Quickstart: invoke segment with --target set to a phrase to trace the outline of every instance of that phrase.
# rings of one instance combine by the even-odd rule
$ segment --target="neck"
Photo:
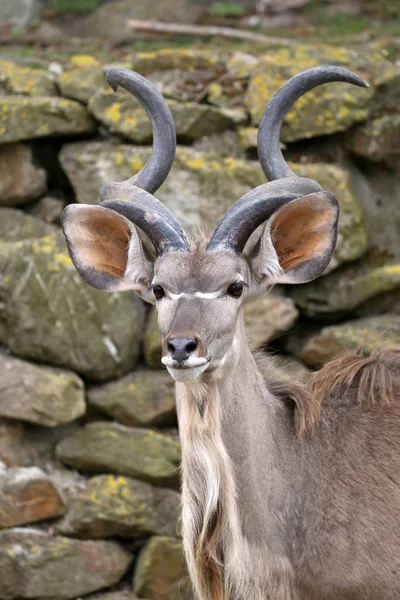
[[[265,512],[275,486],[273,480],[276,476],[270,457],[274,456],[273,445],[284,438],[280,435],[282,406],[268,391],[247,343],[243,321],[240,317],[235,334],[237,343],[232,345],[220,368],[211,375],[204,375],[201,380],[190,384],[177,383],[177,404],[182,450],[183,538],[191,577],[200,600],[216,600],[245,597],[252,600],[264,598],[262,583],[254,582],[254,589],[250,592],[249,575],[256,567],[249,564],[249,557],[258,553],[260,562],[265,560],[265,552],[274,552],[280,556],[286,554],[282,548],[271,549],[265,540],[284,538],[273,534],[275,529],[283,524],[270,522]],[[262,439],[263,454],[259,452]],[[269,565],[274,562],[269,556]],[[254,552],[256,546],[260,551]]]

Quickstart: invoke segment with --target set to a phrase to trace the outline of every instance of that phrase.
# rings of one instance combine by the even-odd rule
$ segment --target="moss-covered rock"
[[[131,564],[132,555],[116,543],[109,541],[87,541],[75,540],[62,537],[52,537],[41,531],[33,529],[11,529],[0,533],[0,570],[2,575],[0,581],[0,597],[6,600],[32,598],[68,600],[111,586],[118,582]]]
[[[85,133],[92,133],[95,129],[95,123],[84,106],[78,102],[64,98],[39,96],[33,97],[14,96],[0,96],[0,143],[10,142],[49,136],[62,135],[70,136]]]
[[[63,439],[57,447],[57,456],[66,464],[81,470],[97,473],[102,472],[117,473],[133,477],[159,485],[166,485],[177,486],[179,479],[180,448],[178,443],[168,436],[149,429],[130,428],[116,423],[104,422],[93,422]]]
[[[170,426],[176,424],[174,381],[167,373],[151,371],[147,369],[140,369],[122,378],[100,386],[89,388],[88,393],[88,404],[102,411],[123,424],[129,426],[149,427],[154,426]]]
[[[298,317],[298,312],[293,301],[289,298],[284,297],[282,293],[274,290],[268,294],[244,305],[244,316],[247,336],[252,348],[256,349],[261,347],[293,327]]]
[[[87,103],[91,97],[97,92],[100,87],[104,86],[104,73],[100,63],[94,59],[95,62],[88,60],[85,66],[85,60],[80,61],[84,64],[80,67],[75,65],[64,71],[57,77],[57,81],[61,94],[65,97]]]
[[[211,230],[233,203],[252,188],[265,182],[265,176],[257,162],[222,157],[214,153],[198,152],[190,148],[178,147],[174,165],[167,179],[156,194],[173,212],[188,231],[202,227]],[[150,155],[150,149],[131,146],[92,142],[70,144],[64,147],[60,155],[61,162],[75,190],[79,202],[88,203],[98,203],[99,191],[104,183],[129,178],[141,168]],[[354,260],[365,252],[367,245],[367,236],[361,206],[353,191],[349,172],[338,166],[319,163],[315,164],[294,164],[290,164],[298,175],[315,179],[326,189],[336,194],[341,208],[338,241],[331,265],[331,269],[346,261]]]
[[[0,354],[1,387],[0,392],[0,416],[16,419],[52,427],[70,422],[82,416],[85,412],[84,386],[80,378],[75,373],[49,367],[43,367]]]
[[[332,64],[349,68],[364,77],[375,87],[394,77],[395,69],[392,63],[384,59],[381,52],[377,49],[356,51],[325,45],[297,45],[270,51],[261,57],[256,66],[251,65],[251,77],[246,100],[254,124],[259,124],[266,106],[272,96],[286,80],[303,70],[317,65]],[[324,135],[346,130],[352,125],[365,119],[373,108],[374,87],[363,89],[342,83],[332,83],[310,92],[298,100],[295,107],[286,115],[282,129],[282,140],[288,142],[319,135]]]
[[[359,350],[368,355],[375,350],[380,350],[398,348],[400,344],[400,315],[385,315],[349,321],[343,324],[326,327],[316,334],[311,336],[299,353],[302,361],[307,365],[313,367],[319,367],[341,353],[348,351],[354,352]]]
[[[362,308],[365,303],[373,298],[380,297],[391,292],[400,291],[400,264],[391,264],[376,266],[366,261],[354,265],[346,266],[326,276],[307,284],[290,288],[289,292],[303,314],[313,318],[339,317],[350,312],[355,313],[357,308]]]
[[[346,145],[349,150],[358,155],[376,162],[383,162],[391,166],[398,166],[400,163],[400,115],[385,115],[382,117],[374,119],[358,127],[346,136]]]
[[[139,298],[128,293],[117,293],[105,294],[86,285],[77,274],[67,251],[61,234],[53,234],[36,240],[29,240],[0,245],[0,271],[2,275],[2,285],[0,289],[0,341],[7,344],[14,353],[18,356],[69,368],[91,379],[100,381],[127,373],[132,367],[138,355],[144,319],[144,307]]]
[[[173,490],[162,488],[157,488],[143,482],[121,476],[107,475],[92,477],[84,491],[71,503],[70,510],[57,529],[61,533],[77,536],[94,538],[115,536],[131,538],[141,538],[153,535],[165,535],[172,536],[176,535],[180,503],[179,494]]]
[[[41,470],[36,467],[20,468],[0,471],[0,528],[7,528],[52,518],[62,515],[66,510],[64,504],[56,487],[49,477]]]
[[[146,544],[140,552],[136,566],[133,580],[134,590],[140,597],[147,597],[153,600],[190,600],[194,598],[184,560],[182,542],[166,537],[153,537]]]
[[[46,190],[46,175],[45,171],[33,163],[32,152],[30,147],[24,144],[5,144],[0,146],[0,206],[19,206],[37,198],[44,194]]]
[[[8,242],[12,242],[30,239],[36,239],[50,234],[54,232],[56,228],[39,219],[29,215],[17,209],[11,208],[0,208],[0,243]]]
[[[224,67],[224,61],[223,57],[218,51],[212,50],[201,50],[193,48],[166,48],[156,51],[134,53],[131,59],[132,64],[131,68],[143,75],[147,75],[156,71],[170,70],[175,69],[190,71],[220,67]]]
[[[116,93],[109,89],[100,89],[89,101],[88,107],[92,114],[112,132],[116,132],[133,141],[139,143],[149,142],[152,137],[152,128],[144,110],[136,100],[122,91]],[[207,105],[186,102],[182,103],[171,100],[167,102],[172,114],[178,136],[191,140],[213,133],[217,133],[243,123],[247,121],[247,114],[241,109],[221,109]]]
[[[49,74],[42,70],[20,65],[14,62],[4,60],[0,60],[0,96],[9,95],[44,96],[57,96],[57,89]]]
[[[61,219],[61,215],[65,205],[65,203],[62,199],[51,196],[45,196],[36,202],[30,209],[30,213],[39,220],[39,219],[45,223],[52,224],[60,226]]]

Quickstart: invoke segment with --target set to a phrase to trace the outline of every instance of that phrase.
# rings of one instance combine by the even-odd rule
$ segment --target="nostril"
[[[198,345],[197,340],[193,339],[186,344],[186,351],[189,353],[193,353],[196,349]]]
[[[167,349],[169,354],[174,360],[178,362],[182,362],[188,359],[191,355],[198,347],[198,340],[195,338],[188,338],[172,338],[168,340],[167,345]]]

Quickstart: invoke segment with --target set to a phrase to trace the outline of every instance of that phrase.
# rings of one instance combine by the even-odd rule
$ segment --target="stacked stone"
[[[155,313],[131,292],[103,294],[83,284],[70,261],[59,225],[61,209],[67,202],[97,203],[102,183],[128,178],[142,167],[150,153],[151,130],[140,106],[123,92],[113,93],[105,87],[103,67],[93,57],[75,56],[55,78],[49,71],[0,62],[0,599],[42,599],[65,600],[87,596],[106,599],[188,600],[193,598],[183,561],[179,524],[179,447],[172,380],[160,367],[161,348]],[[361,346],[364,351],[400,343],[399,185],[395,167],[400,153],[399,114],[393,110],[393,100],[400,91],[400,69],[383,57],[379,48],[356,52],[326,46],[273,49],[263,56],[169,49],[127,57],[125,65],[149,77],[167,98],[177,126],[179,144],[173,170],[157,194],[190,231],[199,226],[212,227],[233,202],[265,179],[254,156],[257,127],[268,99],[287,78],[303,68],[319,64],[334,63],[352,68],[373,83],[368,91],[334,83],[304,97],[287,116],[281,136],[295,173],[315,179],[338,196],[341,206],[338,245],[326,275],[317,282],[291,289],[278,289],[244,308],[251,345],[258,349],[272,343],[288,355],[284,364],[273,367],[275,376],[287,378],[308,376],[306,366],[317,367],[340,352]],[[353,161],[356,154],[364,167]]]

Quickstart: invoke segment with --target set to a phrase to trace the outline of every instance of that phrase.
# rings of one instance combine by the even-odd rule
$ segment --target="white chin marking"
[[[182,368],[167,366],[167,370],[174,380],[180,382],[187,382],[192,381],[196,379],[204,372],[208,365],[208,363],[198,366]]]

